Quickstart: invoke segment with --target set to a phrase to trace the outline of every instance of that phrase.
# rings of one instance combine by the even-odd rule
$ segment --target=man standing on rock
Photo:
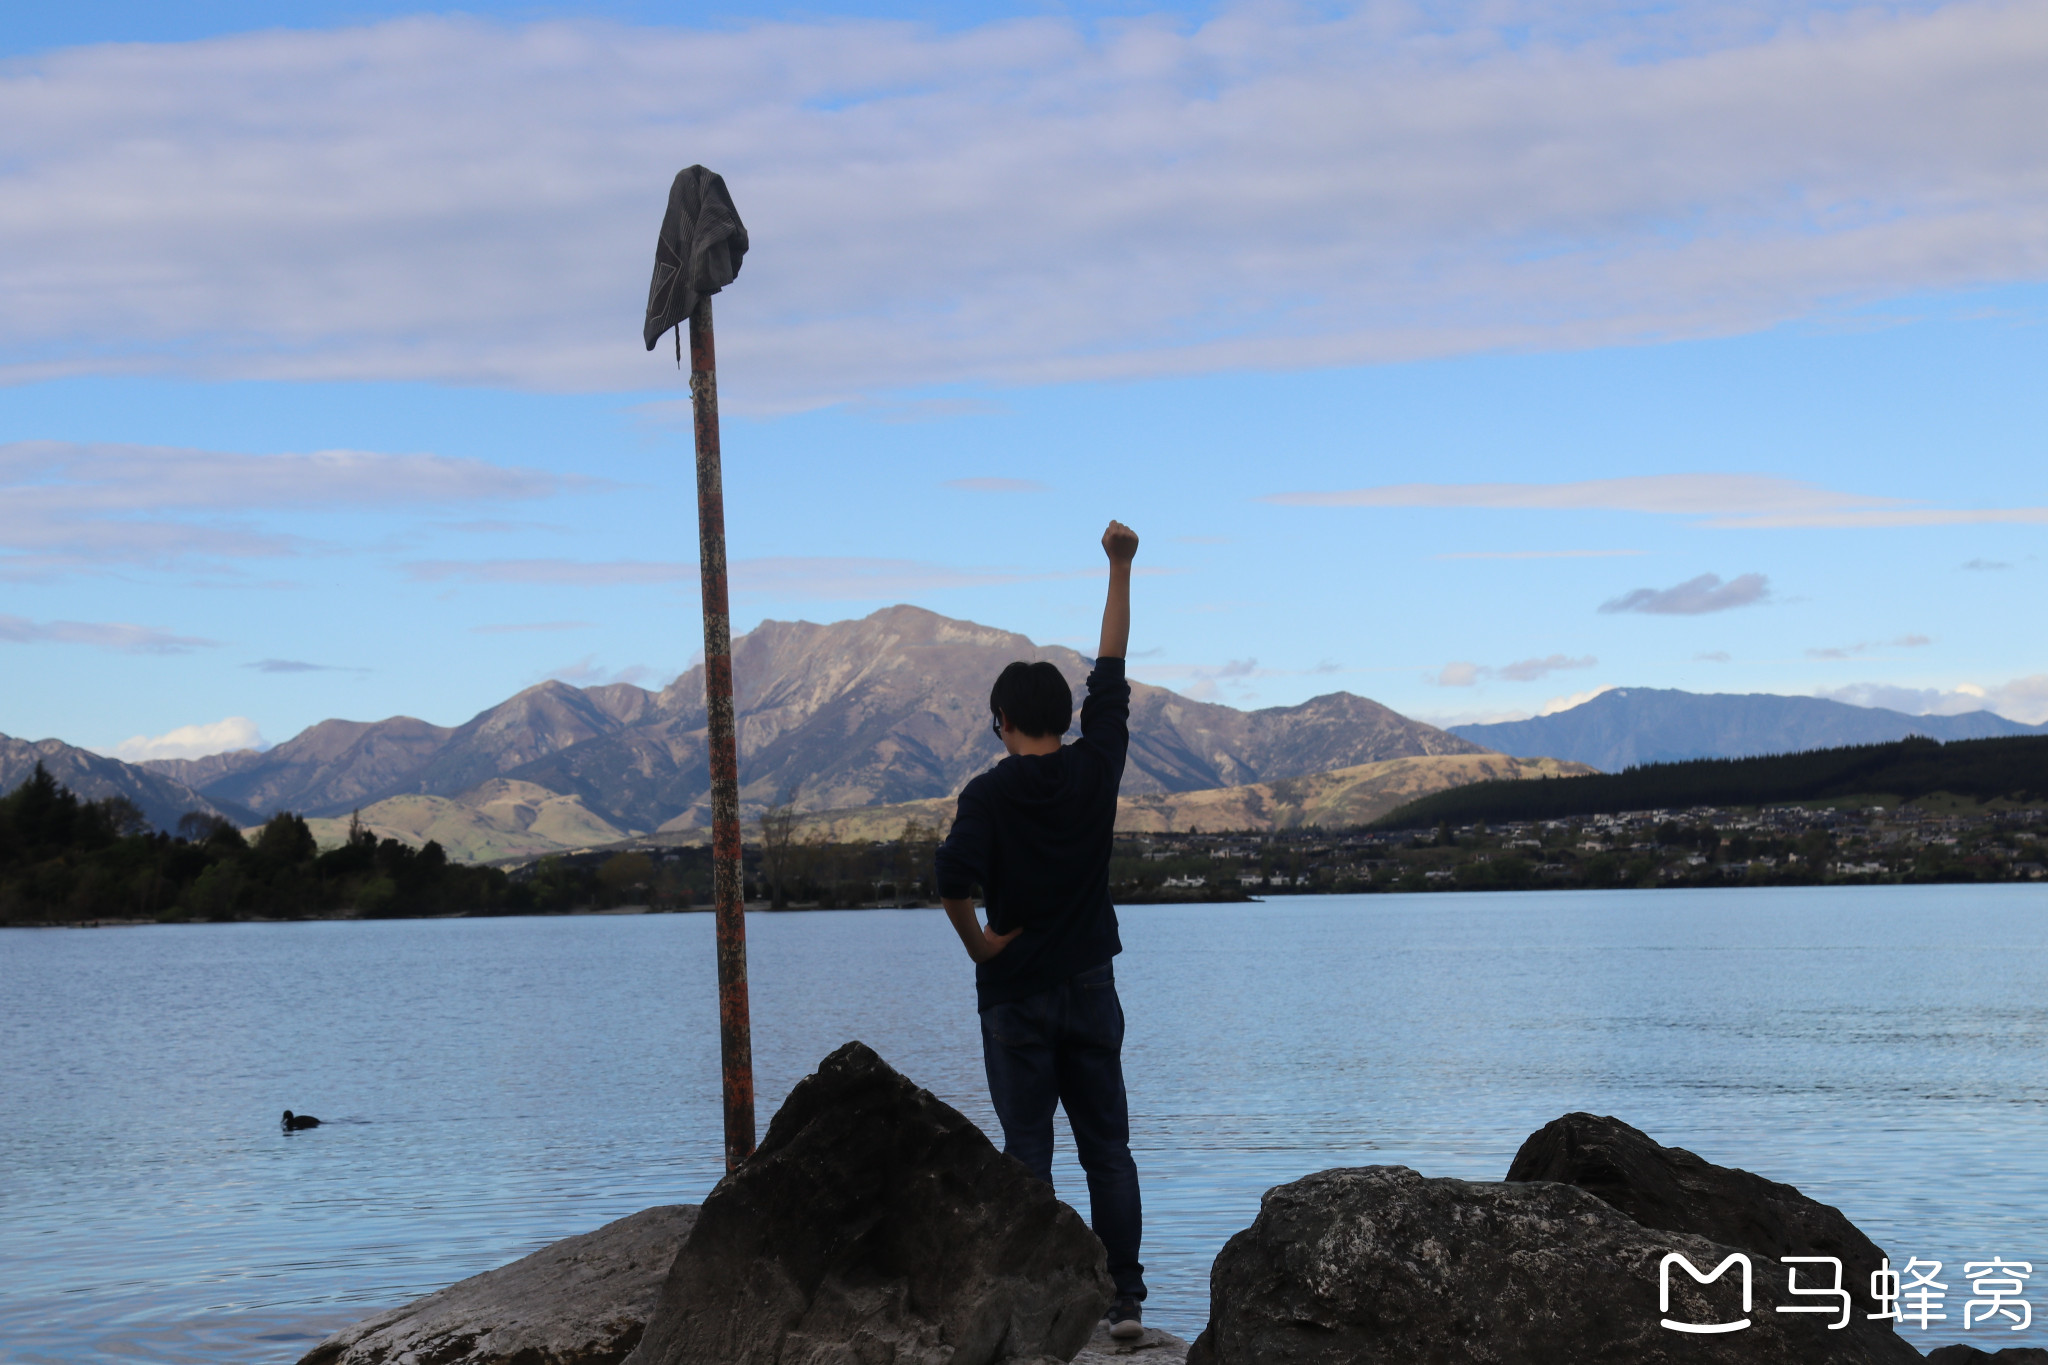
[[[975,966],[986,1074],[1008,1153],[1050,1185],[1055,1105],[1065,1109],[1087,1177],[1093,1228],[1105,1247],[1116,1296],[1107,1316],[1112,1335],[1126,1340],[1142,1336],[1141,1201],[1136,1167],[1130,1152],[1127,1102],[1120,1057],[1125,1018],[1114,985],[1112,958],[1122,950],[1107,881],[1118,795],[1128,742],[1129,686],[1125,678],[1131,568],[1139,541],[1127,526],[1112,520],[1101,539],[1111,570],[1098,650],[1082,708],[1079,740],[1061,744],[1072,719],[1072,690],[1052,663],[1010,663],[998,677],[990,695],[993,724],[1009,756],[965,786],[950,834],[936,854],[937,882],[944,907]],[[977,884],[983,891],[989,924],[979,923],[972,895]]]

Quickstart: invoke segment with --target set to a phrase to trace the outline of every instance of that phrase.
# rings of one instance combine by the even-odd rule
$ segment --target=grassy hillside
[[[1474,782],[1509,782],[1590,772],[1585,766],[1548,759],[1515,759],[1493,753],[1403,758],[1352,766],[1301,778],[1184,793],[1125,795],[1119,804],[1118,833],[1277,831],[1306,827],[1341,828],[1365,824],[1420,795]],[[943,798],[801,815],[795,820],[794,837],[800,840],[848,844],[900,838],[907,823],[944,831],[954,817],[955,798]],[[678,842],[708,841],[708,831],[684,831]]]
[[[611,844],[630,837],[635,832],[618,828],[587,809],[578,797],[559,795],[532,783],[496,778],[456,797],[411,795],[389,798],[361,809],[361,825],[380,839],[391,838],[414,847],[437,841],[452,860],[471,864]],[[307,824],[322,849],[342,846],[348,838],[349,819],[308,819]]]
[[[1481,782],[1510,785],[1536,778],[1552,778],[1592,771],[1585,766],[1546,758],[1518,759],[1494,753],[1403,758],[1358,765],[1293,779],[1180,794],[1127,796],[1120,801],[1117,828],[1122,833],[1257,831],[1280,831],[1312,826],[1330,830],[1367,824],[1402,804],[1423,795]]]
[[[1744,759],[1710,759],[1635,767],[1620,773],[1569,777],[1539,782],[1487,782],[1431,794],[1393,809],[1375,822],[1384,829],[1479,821],[1536,820],[1633,811],[1824,802],[1845,805],[1923,801],[2048,805],[2048,737],[2013,737],[1939,743],[1925,738]]]

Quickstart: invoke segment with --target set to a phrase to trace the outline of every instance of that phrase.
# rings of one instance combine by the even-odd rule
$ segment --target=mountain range
[[[1945,741],[2048,733],[2048,726],[2031,726],[1985,711],[1946,716],[1919,716],[1818,698],[1767,694],[1700,694],[1671,689],[1615,688],[1566,711],[1522,721],[1452,726],[1450,731],[1488,749],[1518,757],[1548,757],[1583,763],[1610,773],[1643,764],[1703,758],[1736,758],[1893,741],[1916,735]]]
[[[624,684],[584,688],[544,681],[454,727],[403,716],[377,721],[324,720],[272,749],[130,765],[55,741],[0,740],[0,790],[12,789],[40,762],[88,798],[124,794],[164,829],[193,809],[249,824],[279,809],[339,822],[358,809],[374,831],[417,843],[433,837],[460,857],[514,857],[709,824],[702,668],[654,691]],[[1132,745],[1124,786],[1126,822],[1173,829],[1242,817],[1250,827],[1332,823],[1388,798],[1476,780],[1483,765],[1447,761],[1475,756],[1557,760],[1612,771],[1651,762],[1778,753],[1923,735],[1944,740],[2045,732],[1989,713],[1920,717],[1815,698],[1614,688],[1571,710],[1522,722],[1435,728],[1343,691],[1291,706],[1244,711],[1133,682]],[[850,622],[766,622],[734,642],[743,811],[750,820],[782,800],[809,814],[842,813],[946,799],[1002,753],[987,724],[986,689],[1003,665],[1015,659],[1052,661],[1079,691],[1092,662],[1071,649],[903,605]],[[1287,783],[1328,774],[1313,792]]]
[[[136,804],[153,825],[164,830],[174,829],[184,814],[194,811],[221,816],[242,825],[255,822],[253,813],[233,803],[214,801],[174,778],[51,739],[29,741],[0,735],[0,795],[11,791],[29,779],[38,763],[67,788],[89,801],[122,795]]]
[[[557,681],[539,684],[453,728],[403,716],[376,722],[327,720],[266,751],[242,751],[193,760],[153,760],[141,766],[217,801],[263,814],[282,808],[331,818],[399,796],[457,797],[497,778],[577,799],[594,818],[626,832],[689,828],[709,823],[703,671],[698,667],[657,692],[623,684],[581,689]],[[858,620],[824,625],[769,621],[733,642],[743,807],[751,816],[785,799],[810,812],[949,796],[1002,754],[988,724],[987,690],[1002,666],[1017,659],[1055,663],[1079,693],[1092,662],[1069,648],[899,605]],[[1343,691],[1292,706],[1243,711],[1133,682],[1131,751],[1124,789],[1134,795],[1230,787],[1396,758],[1483,753],[1482,747]]]

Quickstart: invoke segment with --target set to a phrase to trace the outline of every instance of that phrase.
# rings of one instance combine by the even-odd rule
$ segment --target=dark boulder
[[[1004,1156],[963,1116],[899,1074],[857,1041],[839,1049],[793,1089],[756,1153],[718,1184],[706,1199],[696,1229],[677,1257],[631,1365],[983,1365],[999,1361],[1067,1361],[1088,1341],[1112,1294],[1102,1246],[1082,1220],[1018,1162]]]
[[[1928,1365],[2048,1365],[2048,1349],[2033,1347],[2011,1347],[1989,1352],[1967,1344],[1953,1344],[1933,1350],[1926,1358]]]
[[[1871,1278],[1885,1254],[1836,1208],[1810,1198],[1796,1188],[1743,1170],[1715,1165],[1685,1149],[1664,1146],[1616,1118],[1573,1112],[1549,1123],[1526,1140],[1509,1166],[1507,1181],[1556,1181],[1583,1188],[1647,1228],[1694,1234],[1772,1261],[1785,1256],[1828,1256],[1843,1261],[1842,1283],[1858,1301],[1853,1321],[1840,1335],[1895,1337],[1890,1319],[1869,1320]],[[1802,1267],[1801,1285],[1815,1282],[1809,1268]]]
[[[1401,1166],[1324,1171],[1267,1192],[1254,1225],[1232,1238],[1213,1264],[1211,1322],[1191,1348],[1187,1365],[1681,1365],[1904,1365],[1920,1356],[1896,1336],[1874,1340],[1827,1330],[1821,1318],[1772,1311],[1780,1297],[1770,1262],[1754,1262],[1753,1308],[1744,1315],[1737,1266],[1705,1286],[1674,1268],[1669,1313],[1659,1309],[1659,1282],[1665,1256],[1674,1252],[1708,1274],[1733,1250],[1697,1236],[1645,1227],[1583,1190],[1561,1183],[1481,1183],[1423,1177]],[[1682,1333],[1663,1326],[1665,1318],[1691,1325],[1748,1320],[1750,1327],[1715,1336]]]
[[[413,1365],[618,1365],[637,1344],[676,1253],[697,1218],[696,1205],[652,1207],[584,1234],[558,1241],[515,1262],[457,1283],[405,1306],[371,1317],[319,1343],[299,1365]]]

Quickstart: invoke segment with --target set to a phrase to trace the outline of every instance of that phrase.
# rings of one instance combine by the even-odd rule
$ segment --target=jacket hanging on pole
[[[750,242],[722,177],[698,164],[677,173],[671,188],[667,211],[660,230],[644,328],[646,348],[652,350],[663,333],[687,320],[703,295],[715,294],[736,278]]]

